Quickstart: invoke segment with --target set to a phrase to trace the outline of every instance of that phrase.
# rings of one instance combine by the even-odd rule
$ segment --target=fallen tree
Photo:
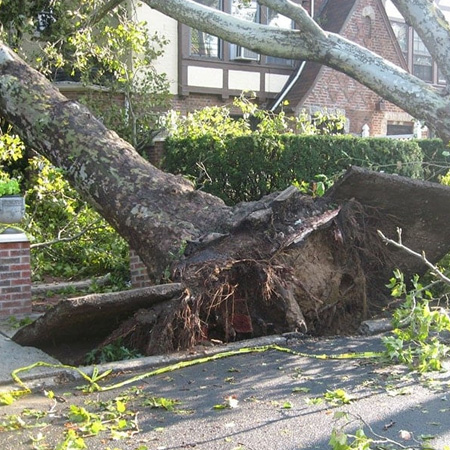
[[[233,340],[241,337],[295,330],[317,333],[349,332],[371,311],[383,304],[382,288],[397,262],[394,253],[388,253],[375,232],[380,228],[388,236],[400,226],[415,245],[417,236],[414,227],[431,217],[435,226],[446,228],[448,199],[441,189],[438,214],[427,206],[435,191],[424,197],[418,196],[419,203],[408,203],[415,198],[407,188],[397,191],[395,177],[379,181],[368,173],[352,172],[324,199],[314,200],[291,188],[258,201],[229,207],[217,198],[197,190],[186,179],[161,172],[140,157],[130,145],[108,129],[83,106],[62,96],[45,78],[32,69],[5,46],[0,45],[0,114],[17,129],[25,142],[63,170],[70,183],[138,252],[156,284],[165,272],[172,271],[172,278],[183,285],[182,294],[170,300],[170,305],[152,314],[153,326],[149,327],[142,312],[119,325],[111,337],[103,336],[104,343],[116,336],[128,340],[148,354],[188,347],[205,339]],[[384,83],[359,77],[368,87],[384,86],[386,98],[434,123],[444,137],[448,136],[448,98],[426,85],[362,49],[321,30],[308,19],[303,31],[275,31],[290,36],[291,49],[298,48],[303,34],[307,52],[296,56],[322,61],[323,57],[357,78],[361,71],[381,74]],[[424,234],[430,249],[435,246],[432,262],[449,250],[447,240]],[[398,78],[400,87],[414,86],[421,95],[407,96],[402,89],[389,96],[392,79],[387,73]],[[165,4],[196,6],[191,2],[161,2],[154,0],[146,2],[163,10]],[[281,4],[276,10],[283,12],[282,6],[292,7],[291,3],[270,1],[270,5]],[[372,64],[360,65],[363,55],[373,58]],[[294,7],[300,19],[306,17],[303,8]],[[241,27],[236,27],[232,41],[236,42]],[[211,15],[208,24],[215,24],[215,15]],[[354,64],[349,65],[347,56],[353,56]],[[321,38],[322,48],[317,47],[317,37]],[[98,328],[93,326],[92,337]]]
[[[171,265],[173,277],[181,283],[159,288],[167,294],[154,298],[158,288],[122,293],[117,300],[110,294],[66,300],[33,324],[19,331],[14,338],[20,344],[37,346],[63,359],[68,343],[91,341],[91,347],[104,346],[117,340],[147,356],[190,347],[207,340],[232,341],[249,337],[294,331],[317,335],[330,334],[346,334],[356,331],[362,320],[380,312],[388,300],[388,293],[384,287],[394,268],[400,267],[408,276],[427,269],[423,261],[388,250],[378,235],[380,228],[385,234],[394,235],[398,226],[406,229],[405,244],[425,250],[433,261],[440,260],[450,249],[445,225],[450,218],[450,189],[444,186],[352,167],[324,198],[316,199],[303,195],[294,187],[254,202],[237,205],[229,216],[233,221],[225,220],[227,232],[205,234],[200,238],[189,242],[182,257]],[[430,223],[422,220],[423,215],[436,218]]]

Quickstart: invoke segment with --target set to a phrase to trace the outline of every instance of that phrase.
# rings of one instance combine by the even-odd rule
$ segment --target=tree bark
[[[159,280],[162,274],[178,253],[185,241],[198,239],[202,234],[217,230],[231,211],[221,200],[208,194],[194,189],[193,185],[182,177],[162,172],[140,157],[130,144],[119,138],[115,132],[109,130],[83,106],[76,102],[68,100],[41,75],[26,64],[3,44],[0,48],[0,114],[13,124],[26,143],[46,157],[56,166],[62,169],[71,185],[123,236],[138,253],[155,281]]]

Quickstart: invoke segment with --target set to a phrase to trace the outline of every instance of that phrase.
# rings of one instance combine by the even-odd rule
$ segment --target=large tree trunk
[[[219,199],[201,191],[196,191],[191,183],[182,177],[162,172],[143,159],[130,144],[119,138],[115,132],[109,130],[83,106],[76,102],[68,100],[44,77],[27,65],[7,47],[2,45],[0,49],[0,114],[11,123],[27,144],[49,159],[55,166],[63,169],[65,176],[71,184],[137,251],[155,281],[159,278],[185,241],[195,239],[206,233],[218,229],[231,210]]]

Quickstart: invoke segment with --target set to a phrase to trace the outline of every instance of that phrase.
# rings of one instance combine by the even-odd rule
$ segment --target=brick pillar
[[[149,162],[157,168],[161,168],[162,161],[164,156],[164,144],[165,138],[155,138],[152,145],[143,149],[143,153],[144,152]]]
[[[148,272],[145,266],[138,255],[134,250],[130,248],[130,262],[131,284],[132,288],[140,288],[150,286],[153,284],[150,279]]]
[[[20,232],[4,233],[0,234],[0,316],[7,316],[24,314],[28,314],[32,312],[31,291],[30,245],[30,244],[25,234]]]

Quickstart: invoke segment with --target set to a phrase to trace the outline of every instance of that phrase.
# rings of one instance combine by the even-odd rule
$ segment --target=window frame
[[[419,39],[422,42],[414,29],[406,23],[396,19],[390,21],[395,35],[399,44],[407,65],[409,72],[424,81],[431,84],[438,85],[444,85],[446,81],[439,77],[439,70],[437,65],[427,50],[428,54],[415,52],[415,45]],[[406,46],[406,50],[402,48],[402,47],[395,31],[395,25],[398,25],[405,29]],[[427,78],[416,75],[415,67],[431,67],[431,76]],[[422,65],[415,62],[416,56],[429,57],[431,60],[431,65]]]
[[[188,27],[183,25],[188,31],[184,33],[185,39],[187,36],[187,53],[184,54],[183,58],[188,59],[204,61],[221,61],[225,63],[235,64],[258,65],[285,68],[294,67],[296,61],[285,58],[276,58],[256,53],[246,49],[227,42],[222,39],[218,38],[218,46],[217,56],[204,55],[192,53],[192,32],[194,28]],[[268,24],[269,14],[269,8],[260,4],[256,1],[258,10],[257,15],[258,23]],[[220,10],[230,14],[232,13],[233,0],[219,0]],[[236,56],[237,48],[240,48],[239,52],[242,56]],[[296,27],[292,21],[292,30]],[[249,57],[244,57],[247,51]]]

